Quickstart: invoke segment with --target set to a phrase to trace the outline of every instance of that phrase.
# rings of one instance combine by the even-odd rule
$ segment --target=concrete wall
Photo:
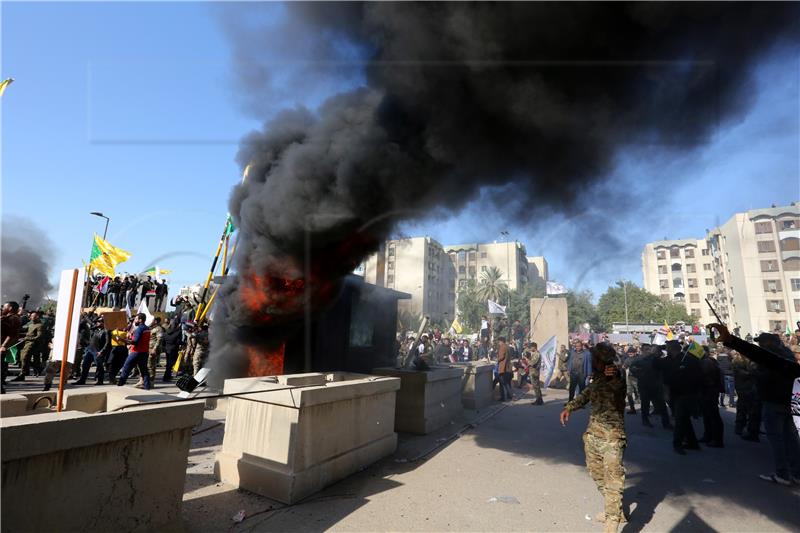
[[[557,345],[567,344],[568,338],[568,308],[566,298],[557,297],[547,298],[548,299],[536,298],[531,299],[531,323],[532,339],[541,347],[552,335],[556,335],[557,339]]]
[[[202,402],[180,402],[172,404],[93,414],[76,411],[51,412],[3,418],[0,422],[0,439],[2,445],[2,531],[146,531],[166,527],[178,527],[192,427],[202,421],[203,407]],[[73,394],[72,405],[92,410],[102,403],[97,396],[105,396],[104,392],[94,390],[89,393]],[[113,387],[111,394],[130,398],[141,394],[138,389]],[[170,398],[166,395],[149,393],[150,401]]]
[[[282,376],[283,383],[271,383],[261,378],[226,379],[224,391],[230,393],[245,391],[264,391],[257,394],[230,398],[227,405],[225,434],[222,450],[217,456],[216,475],[224,482],[285,503],[293,503],[353,473],[379,459],[394,452],[398,438],[394,430],[395,396],[400,380],[352,374],[307,374],[301,377]]]

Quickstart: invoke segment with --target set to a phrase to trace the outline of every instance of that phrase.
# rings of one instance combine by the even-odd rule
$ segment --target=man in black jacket
[[[85,350],[82,365],[81,375],[78,381],[74,382],[75,385],[82,385],[86,383],[90,368],[93,362],[96,364],[96,385],[103,385],[105,371],[104,366],[105,359],[111,350],[111,336],[104,326],[103,316],[100,316],[91,327],[91,331],[88,345]]]
[[[683,349],[678,341],[672,340],[666,343],[667,356],[662,358],[657,361],[658,368],[662,370],[673,403],[675,422],[673,436],[673,447],[676,453],[685,456],[685,449],[696,450],[700,449],[691,420],[692,413],[699,400],[699,394],[702,384],[702,379],[699,362],[695,356]]]
[[[760,345],[750,344],[730,334],[726,327],[719,324],[710,324],[718,333],[719,340],[742,355],[755,362],[759,367],[757,378],[757,387],[762,403],[764,425],[773,453],[776,472],[759,476],[763,479],[787,486],[793,483],[800,484],[800,438],[792,420],[791,407],[792,391],[794,380],[800,376],[800,367],[786,348],[782,345],[779,336],[764,332],[755,339]]]
[[[709,447],[715,447],[720,448],[724,446],[723,441],[724,426],[719,412],[718,399],[720,394],[723,389],[721,372],[717,361],[706,346],[705,354],[700,361],[700,366],[702,377],[701,407],[704,426],[704,435],[700,441],[705,443]]]
[[[660,416],[663,429],[673,429],[663,397],[663,383],[660,368],[656,363],[661,357],[661,350],[657,347],[645,344],[642,348],[642,355],[634,358],[630,365],[630,371],[638,381],[638,390],[641,397],[641,404],[642,424],[647,427],[652,427],[649,417],[651,403],[654,409],[654,413]]]
[[[166,368],[163,377],[163,382],[168,383],[172,380],[173,367],[177,361],[179,349],[184,345],[180,323],[178,319],[174,319],[164,334],[162,338],[166,355]]]

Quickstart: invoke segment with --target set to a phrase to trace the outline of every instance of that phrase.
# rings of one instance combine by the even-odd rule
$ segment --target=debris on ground
[[[487,500],[487,503],[496,503],[501,502],[499,503],[516,504],[520,504],[520,501],[516,497],[512,496],[495,496],[497,497],[492,497]]]

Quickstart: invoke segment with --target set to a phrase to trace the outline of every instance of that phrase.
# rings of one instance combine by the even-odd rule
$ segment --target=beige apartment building
[[[651,293],[685,303],[688,311],[704,324],[715,321],[702,299],[706,296],[729,327],[740,327],[741,335],[766,331],[784,331],[787,325],[793,330],[800,319],[800,204],[796,202],[788,206],[753,210],[733,215],[727,222],[707,232],[706,240],[659,241],[647,244],[642,255],[644,286]],[[688,286],[688,272],[691,267],[698,274],[694,283],[700,286],[695,290]],[[690,258],[685,257],[688,249],[694,249]],[[685,271],[687,276],[677,276]]]
[[[429,237],[416,237],[386,241],[379,252],[371,255],[364,263],[363,272],[366,282],[383,286],[410,294],[412,298],[398,301],[398,309],[409,311],[416,315],[428,315],[434,320],[447,322],[453,320],[455,304],[455,270],[449,256],[440,243]]]
[[[646,244],[642,256],[642,263],[644,286],[646,290],[666,300],[671,300],[684,304],[688,313],[693,319],[702,324],[710,323],[713,316],[704,300],[708,297],[710,302],[715,292],[712,260],[705,239],[683,239],[681,240],[662,240]]]
[[[520,242],[478,243],[443,246],[429,236],[387,241],[379,252],[369,257],[362,266],[365,281],[411,294],[411,299],[399,301],[400,309],[406,309],[416,314],[425,314],[435,320],[452,321],[456,312],[456,297],[458,290],[470,280],[480,282],[482,272],[492,267],[498,268],[503,275],[502,279],[513,291],[537,278],[547,281],[548,265],[544,257],[527,257],[525,247]]]

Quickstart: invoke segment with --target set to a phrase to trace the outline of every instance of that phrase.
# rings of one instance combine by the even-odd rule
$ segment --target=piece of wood
[[[64,343],[63,348],[63,355],[61,363],[57,401],[57,411],[61,412],[63,408],[63,394],[66,381],[66,365],[68,357],[71,334],[71,327],[76,294],[76,289],[78,277],[78,269],[73,270],[69,305],[67,313],[67,317]]]
[[[110,330],[117,329],[122,330],[126,329],[128,322],[127,314],[123,311],[107,311],[102,314],[105,329]]]

